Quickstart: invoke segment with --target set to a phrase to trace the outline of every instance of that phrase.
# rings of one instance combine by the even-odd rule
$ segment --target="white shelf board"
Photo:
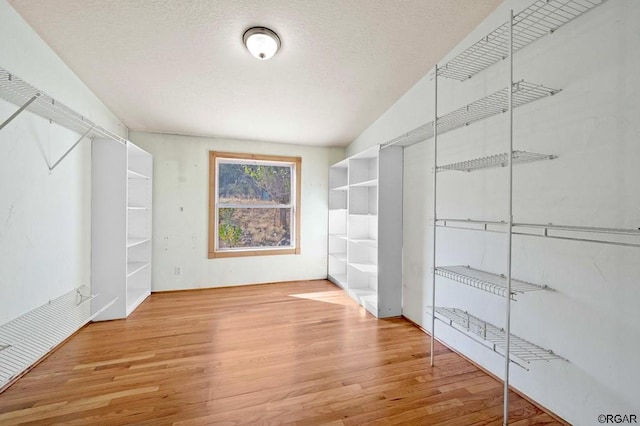
[[[127,241],[127,248],[129,248],[146,243],[147,242],[152,240],[149,238],[129,238]]]
[[[333,281],[342,287],[345,288],[347,287],[347,274],[329,274],[329,279]]]
[[[328,255],[340,261],[346,261],[347,259],[347,254],[345,253],[331,253]]]
[[[128,176],[129,179],[144,180],[148,180],[151,179],[147,176],[143,174],[136,172],[132,170],[128,170],[127,172]]]
[[[330,190],[335,191],[347,191],[349,186],[348,185],[344,185],[342,186],[330,188]]]
[[[371,239],[357,239],[353,238],[348,241],[358,244],[364,245],[370,247],[377,248],[378,244],[377,240]]]
[[[362,272],[369,273],[367,274],[377,275],[378,269],[377,265],[372,263],[358,263],[350,262],[349,265]]]
[[[333,233],[328,235],[331,237],[333,237],[341,239],[347,239],[347,234],[335,234]]]
[[[374,290],[367,288],[350,288],[348,291],[349,296],[357,301],[364,306],[363,298],[369,298],[373,297],[377,299],[377,294]]]
[[[378,184],[378,179],[372,179],[366,181],[358,182],[350,184],[351,187],[376,187]]]
[[[344,159],[339,162],[332,165],[331,164],[331,168],[336,169],[347,169],[348,167],[348,159]]]
[[[132,276],[146,267],[150,265],[150,262],[129,262],[131,263],[127,263],[127,278],[131,277]]]
[[[354,156],[350,157],[350,159],[373,159],[378,157],[378,152],[380,148],[377,144],[376,146],[370,148],[360,152],[360,153],[354,155]]]
[[[137,206],[127,206],[128,210],[145,211],[151,210],[150,209],[149,207]]]

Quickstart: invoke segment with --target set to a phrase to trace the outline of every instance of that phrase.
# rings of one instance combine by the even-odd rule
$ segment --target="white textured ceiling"
[[[503,0],[8,0],[16,10],[88,86],[130,129],[148,131],[330,146],[347,145],[424,75]],[[270,61],[257,61],[245,49],[242,43],[243,31],[252,26],[266,26],[278,33],[282,41],[282,50]]]

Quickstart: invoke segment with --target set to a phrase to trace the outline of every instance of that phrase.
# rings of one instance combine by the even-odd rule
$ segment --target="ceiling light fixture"
[[[280,39],[276,33],[269,29],[264,27],[254,27],[247,29],[243,36],[243,41],[246,47],[251,54],[258,59],[263,60],[271,59],[279,49],[281,45]]]

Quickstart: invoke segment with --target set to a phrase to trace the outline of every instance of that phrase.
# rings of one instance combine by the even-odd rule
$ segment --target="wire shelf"
[[[391,146],[399,146],[406,147],[423,141],[432,138],[434,134],[433,131],[433,120],[408,132],[390,140],[381,145],[381,148],[385,148]]]
[[[514,16],[513,25],[513,49],[514,53],[546,35],[552,33],[562,26],[573,20],[606,1],[607,0],[537,0],[533,4]],[[504,59],[509,56],[509,23],[506,22],[438,69],[438,75],[447,78],[462,81],[470,78],[483,70]]]
[[[470,124],[477,121],[483,120],[498,114],[508,111],[509,105],[509,92],[507,87],[458,109],[451,112],[443,116],[438,119],[438,135]],[[513,104],[514,108],[524,105],[547,96],[553,95],[559,91],[545,86],[522,81],[513,84]]]
[[[442,134],[508,111],[509,105],[509,89],[506,87],[496,92],[442,116],[438,120],[438,135]],[[542,85],[527,82],[523,80],[513,84],[513,107],[516,108],[542,98],[556,94],[561,90],[546,87]],[[381,145],[384,148],[395,145],[406,147],[433,137],[433,120],[405,134],[395,138]]]
[[[90,295],[88,287],[82,286],[67,293],[23,315],[0,326],[0,390],[50,351],[115,302],[116,298],[91,315],[91,303],[85,303],[94,299],[98,295]]]
[[[573,241],[595,243],[640,248],[640,228],[632,229],[562,225],[546,224],[514,223],[513,235],[519,235]]]
[[[503,329],[474,316],[463,310],[455,308],[441,307],[436,307],[436,318],[480,343],[504,357],[506,348],[506,333]],[[525,368],[525,364],[536,361],[566,360],[552,351],[541,347],[517,336],[510,334],[510,345],[509,349],[511,361]]]
[[[74,111],[65,105],[27,83],[23,80],[0,67],[0,98],[21,107],[35,97],[35,99],[25,109],[48,120],[80,134],[88,132],[87,137],[92,138],[104,138],[113,140],[121,143],[126,144],[126,140],[112,132],[97,125],[90,120]]]
[[[489,168],[504,167],[508,166],[508,153],[498,154],[449,164],[437,167],[437,172],[452,171],[458,171],[469,172],[477,170]],[[525,151],[513,151],[512,156],[512,161],[514,165],[544,160],[550,160],[556,158],[556,156],[547,154],[533,153]]]
[[[480,270],[475,269],[468,266],[443,266],[436,268],[435,273],[440,276],[499,296],[506,297],[507,293],[507,278],[503,275],[499,275]],[[516,301],[516,296],[528,292],[549,289],[544,285],[539,285],[519,280],[511,279],[511,299]]]
[[[598,227],[546,224],[519,223],[513,222],[513,235],[537,237],[571,241],[595,243],[628,247],[640,248],[640,229]],[[501,233],[506,233],[507,229],[503,228],[509,224],[504,221],[487,221],[467,219],[437,218],[435,227],[466,230]]]

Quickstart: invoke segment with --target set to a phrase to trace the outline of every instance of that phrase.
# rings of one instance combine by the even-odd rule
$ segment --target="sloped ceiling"
[[[501,0],[132,0],[8,0],[15,9],[89,87],[130,129],[156,132],[225,137],[326,146],[346,146],[433,67],[436,63],[499,4]],[[282,50],[269,61],[255,60],[242,45],[243,32],[251,26],[266,26],[278,33],[282,41]]]

